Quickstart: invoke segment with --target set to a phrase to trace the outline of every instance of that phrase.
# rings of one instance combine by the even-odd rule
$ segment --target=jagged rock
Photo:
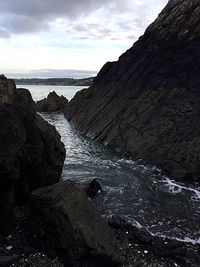
[[[47,98],[45,98],[42,100],[36,102],[36,110],[40,112],[50,112],[63,111],[64,107],[68,102],[68,101],[63,95],[59,96],[57,95],[55,91],[53,91],[48,94]]]
[[[36,112],[34,102],[28,90],[22,89],[16,89],[14,82],[1,75],[0,80],[0,161],[0,233],[5,235],[8,229],[14,221],[12,216],[13,206],[17,203],[23,203],[29,196],[31,191],[42,186],[49,185],[59,181],[65,156],[64,144],[60,140],[60,136],[57,132],[54,127],[45,122]]]
[[[84,267],[116,266],[118,265],[113,247],[111,241],[111,230],[92,204],[88,199],[84,191],[80,189],[80,186],[71,181],[65,181],[51,186],[40,189],[38,189],[32,193],[31,210],[31,217],[32,229],[36,236],[36,244],[40,246],[43,251],[48,251],[46,252],[52,256],[58,254],[65,264],[65,266]]]
[[[200,33],[199,29],[200,21],[200,2],[195,0],[170,0],[155,22],[149,26],[143,36],[115,62],[106,64],[95,78],[94,83],[89,89],[80,91],[67,105],[65,111],[66,117],[87,135],[92,137],[122,151],[136,159],[142,159],[148,163],[155,165],[165,170],[167,174],[177,178],[192,180],[199,180],[200,172],[199,156],[200,152],[200,138],[199,134],[200,126],[199,116],[200,112],[200,77],[199,73],[200,55]]]

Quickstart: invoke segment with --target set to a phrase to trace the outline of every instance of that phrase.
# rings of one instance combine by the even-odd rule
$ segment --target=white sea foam
[[[200,244],[200,238],[194,239],[190,237],[187,237],[187,236],[183,238],[171,237],[169,237],[160,233],[153,233],[149,231],[149,233],[153,236],[164,238],[170,239],[171,240],[180,241],[178,242],[190,243],[194,245]]]
[[[164,238],[171,240],[173,240],[186,243],[190,243],[194,245],[200,244],[200,237],[196,239],[194,239],[190,237],[186,236],[182,238],[172,237],[167,236],[162,234],[163,233],[157,232],[158,233],[153,233],[149,230],[145,228],[149,233],[151,235],[156,237],[160,237],[166,239]],[[123,216],[129,224],[130,224],[136,227],[136,228],[140,229],[144,228],[137,220],[133,219],[128,216]]]
[[[200,191],[191,187],[188,187],[184,185],[181,185],[172,180],[171,180],[167,177],[165,177],[165,179],[163,181],[168,187],[171,193],[178,194],[176,193],[181,193],[183,191],[187,191],[191,192],[195,195],[195,199],[200,199]]]

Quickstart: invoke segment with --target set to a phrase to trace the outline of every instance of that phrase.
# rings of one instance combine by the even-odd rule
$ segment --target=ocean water
[[[46,97],[47,97],[48,93],[54,91],[59,95],[63,95],[64,96],[69,100],[73,97],[76,92],[84,88],[88,88],[87,87],[79,86],[62,86],[44,85],[17,85],[17,88],[24,88],[28,89],[31,93],[33,98],[35,101],[40,100]]]
[[[42,113],[41,115],[50,123],[56,127],[59,132],[66,147],[66,158],[63,171],[63,179],[83,180],[95,178],[99,179],[103,186],[104,191],[99,203],[102,211],[106,216],[115,213],[125,216],[130,221],[135,223],[135,219],[141,225],[147,228],[154,235],[171,237],[186,242],[200,243],[200,230],[199,226],[200,216],[200,184],[196,183],[187,184],[173,181],[170,177],[163,176],[159,170],[155,167],[146,165],[141,161],[137,162],[123,158],[118,154],[112,151],[108,150],[105,146],[83,136],[67,122],[63,114],[56,113],[54,114]],[[30,90],[34,99],[37,100],[47,96],[50,91],[55,90],[58,94],[62,94],[70,100],[75,93],[84,87],[52,86],[22,86]]]

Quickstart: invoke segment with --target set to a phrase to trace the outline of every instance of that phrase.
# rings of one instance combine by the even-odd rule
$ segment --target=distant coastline
[[[13,79],[16,83],[18,85],[27,85],[25,84],[34,85],[45,85],[64,86],[91,86],[93,83],[94,77],[90,77],[88,78],[79,79],[71,78],[49,78],[45,79],[39,78],[27,78],[17,79]]]

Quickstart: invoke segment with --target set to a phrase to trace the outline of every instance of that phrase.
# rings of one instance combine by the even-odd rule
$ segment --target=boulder
[[[76,181],[76,184],[83,190],[84,190],[87,196],[88,197],[92,199],[96,197],[99,192],[103,192],[103,190],[101,184],[98,180],[99,179],[88,179],[90,180],[80,181]]]
[[[55,91],[53,91],[48,94],[47,98],[45,98],[36,102],[36,110],[40,112],[50,112],[63,111],[63,110],[65,106],[68,102],[68,101],[63,95],[59,96],[57,95]]]
[[[30,221],[32,226],[32,230],[36,237],[35,241],[41,248],[41,250],[45,251],[51,256],[58,255],[63,261],[65,266],[84,267],[117,266],[116,255],[113,246],[111,242],[112,238],[112,232],[108,225],[101,217],[96,209],[88,199],[84,191],[75,182],[68,180],[51,186],[35,190],[37,191],[32,192],[31,205],[31,214]]]
[[[65,157],[65,149],[60,137],[55,128],[42,119],[36,112],[34,102],[28,90],[22,89],[16,89],[15,84],[12,80],[8,80],[5,76],[0,76],[0,83],[0,164],[0,233],[5,235],[8,229],[13,223],[12,211],[14,206],[19,203],[24,203],[28,199],[30,194],[33,190],[42,186],[47,186],[59,181]]]
[[[147,29],[144,34],[132,47],[119,57],[119,61],[106,63],[95,79],[93,84],[90,88],[78,92],[72,100],[65,107],[65,117],[85,134],[109,146],[125,153],[136,160],[141,159],[148,163],[163,169],[167,174],[179,179],[200,180],[200,138],[199,134],[200,126],[199,116],[200,110],[200,77],[199,73],[200,55],[200,33],[199,29],[200,21],[200,2],[195,0],[170,0],[158,17]]]

